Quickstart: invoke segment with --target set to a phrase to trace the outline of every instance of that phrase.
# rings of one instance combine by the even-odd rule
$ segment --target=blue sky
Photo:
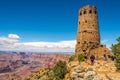
[[[36,42],[55,42],[66,41],[75,40],[76,38],[77,30],[78,14],[78,10],[82,7],[89,4],[89,5],[93,5],[97,7],[98,11],[99,22],[101,38],[102,42],[110,46],[113,42],[114,44],[116,39],[119,35],[120,37],[120,23],[119,25],[120,19],[120,15],[119,17],[120,11],[119,7],[120,1],[118,0],[0,0],[0,37],[9,37],[10,34],[13,34],[19,36],[19,43]]]

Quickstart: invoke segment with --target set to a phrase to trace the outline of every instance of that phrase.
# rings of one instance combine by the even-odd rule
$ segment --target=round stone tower
[[[84,7],[79,10],[78,19],[78,29],[77,36],[77,40],[76,40],[77,42],[75,50],[75,60],[77,59],[79,54],[84,54],[89,57],[91,56],[89,55],[93,55],[100,59],[103,59],[103,55],[105,54],[107,55],[111,55],[109,49],[105,47],[107,46],[105,45],[101,45],[100,42],[100,35],[98,22],[98,18],[97,9],[96,7],[87,5],[87,6]]]
[[[78,19],[78,27],[77,38],[77,42],[75,51],[77,55],[77,52],[79,52],[87,54],[90,52],[90,49],[95,48],[99,46],[100,46],[100,35],[99,31],[98,18],[97,11],[96,7],[87,5],[87,6],[84,7],[79,10]]]

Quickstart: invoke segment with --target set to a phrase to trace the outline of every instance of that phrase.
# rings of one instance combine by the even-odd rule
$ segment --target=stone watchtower
[[[100,34],[99,30],[98,17],[97,11],[96,7],[87,5],[87,6],[84,7],[79,10],[78,19],[78,27],[77,38],[77,42],[75,52],[76,53],[75,56],[76,56],[81,53],[86,54],[84,55],[89,55],[94,54],[99,56],[100,55],[105,54],[103,53],[108,53],[109,50],[107,49],[105,45],[101,45],[100,42]],[[99,51],[101,52],[98,52]]]

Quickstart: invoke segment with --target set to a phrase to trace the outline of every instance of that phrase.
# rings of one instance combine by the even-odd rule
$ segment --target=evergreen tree
[[[55,80],[63,80],[67,71],[66,64],[66,62],[64,61],[59,61],[56,65],[53,70],[54,74]]]
[[[115,64],[118,70],[120,70],[120,37],[118,37],[117,40],[118,43],[117,44],[113,44],[112,47],[112,52],[114,53],[116,60],[115,59]]]

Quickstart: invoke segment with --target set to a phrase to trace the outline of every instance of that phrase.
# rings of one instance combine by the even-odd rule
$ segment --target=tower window
[[[90,41],[89,43],[91,44],[94,43]]]
[[[83,50],[83,52],[86,52],[86,50]]]
[[[80,42],[77,43],[80,44]]]
[[[87,30],[83,30],[83,32],[87,32]]]
[[[90,10],[89,12],[91,15],[92,11],[92,10]]]
[[[82,15],[81,11],[80,13],[80,17]]]
[[[84,41],[83,44],[86,44],[88,42]]]
[[[84,14],[86,14],[86,11],[84,11]]]
[[[99,45],[102,47],[103,47],[103,45]]]
[[[79,23],[80,25],[80,22]]]
[[[86,19],[85,22],[86,23],[87,23]]]
[[[99,45],[99,43],[96,44]]]
[[[95,14],[97,14],[97,11],[95,11]]]

